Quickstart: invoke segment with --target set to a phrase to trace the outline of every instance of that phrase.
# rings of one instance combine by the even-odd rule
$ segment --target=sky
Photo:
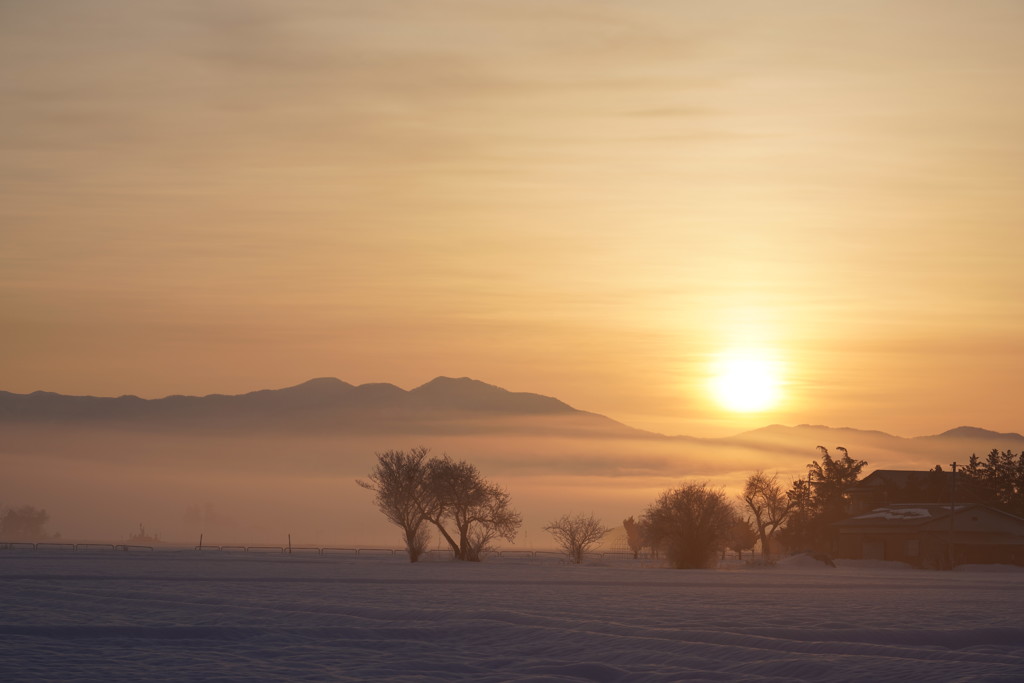
[[[1024,5],[1015,1],[606,2],[601,0],[275,1],[0,0],[0,391],[158,397],[170,394],[242,393],[331,375],[352,383],[391,382],[409,390],[439,375],[474,378],[512,390],[542,393],[640,428],[671,434],[722,436],[773,423],[846,425],[915,437],[965,424],[1021,432],[1024,314],[1018,265],[1024,248]],[[770,398],[753,406],[716,401],[710,383],[723,362],[771,374]]]

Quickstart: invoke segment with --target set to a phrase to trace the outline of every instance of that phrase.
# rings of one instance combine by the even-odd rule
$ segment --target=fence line
[[[294,546],[289,548],[282,546],[207,545],[191,547],[196,552],[263,554],[291,554],[314,555],[321,557],[337,556],[368,557],[392,557],[406,554],[406,549],[384,548],[365,548],[318,546]],[[31,542],[0,541],[0,551],[39,550],[69,552],[155,552],[156,548],[152,546],[126,544]],[[502,559],[558,559],[568,561],[568,555],[561,551],[512,549],[486,551],[483,557]],[[588,552],[583,555],[585,560],[625,559],[633,561],[632,552],[611,550],[604,552]],[[430,560],[442,556],[454,559],[454,554],[450,549],[427,550],[425,554]],[[649,559],[647,553],[641,553],[638,560]]]
[[[293,546],[287,549],[288,554],[314,554],[320,555],[322,548],[311,546]]]

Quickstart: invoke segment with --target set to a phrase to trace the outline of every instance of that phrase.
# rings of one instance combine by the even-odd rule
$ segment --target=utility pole
[[[804,534],[805,538],[805,542],[808,550],[811,550],[812,542],[811,513],[812,485],[812,478],[813,470],[808,469],[807,487],[806,504],[804,512],[805,516],[804,522],[805,526]]]
[[[956,486],[957,462],[954,461],[951,465],[952,470],[950,490],[950,516],[949,529],[948,554],[949,568],[953,570],[955,562],[954,544],[955,522],[955,508]]]

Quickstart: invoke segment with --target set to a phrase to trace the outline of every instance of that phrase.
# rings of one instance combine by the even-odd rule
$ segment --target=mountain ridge
[[[977,440],[1024,445],[1024,435],[1014,432],[1000,432],[964,425],[937,434],[911,437],[903,437],[876,430],[808,424],[790,425],[774,424],[730,436],[711,439],[681,435],[666,435],[634,428],[600,414],[580,410],[554,397],[530,392],[515,392],[471,378],[439,376],[408,391],[390,383],[367,383],[355,385],[333,377],[319,377],[278,389],[262,389],[240,394],[172,395],[148,399],[129,394],[114,397],[69,395],[39,390],[24,395],[0,390],[0,422],[46,423],[157,424],[201,423],[229,427],[284,427],[347,430],[393,427],[408,424],[444,423],[449,430],[455,422],[473,423],[472,429],[486,432],[489,423],[504,421],[509,424],[530,418],[573,421],[576,427],[629,437],[684,442],[748,443],[787,440],[797,435],[838,441],[844,438],[896,443]],[[557,430],[557,425],[551,423],[547,427]],[[824,443],[829,447],[844,444]]]
[[[527,392],[514,392],[467,377],[455,378],[441,376],[408,391],[390,383],[370,383],[354,385],[336,378],[322,377],[279,389],[265,389],[234,395],[216,393],[198,396],[176,394],[148,400],[132,395],[110,397],[65,395],[43,390],[21,395],[0,390],[0,422],[141,425],[194,425],[251,428],[255,427],[353,431],[384,428],[401,430],[411,426],[481,431],[487,428],[483,423],[505,423],[505,429],[529,419],[573,421],[572,430],[616,432],[631,436],[661,436],[640,431],[599,414],[581,411],[553,397]]]
[[[1024,435],[1016,432],[999,432],[971,426],[959,426],[936,435],[922,436],[913,438],[922,439],[951,438],[963,439],[966,438],[991,438],[1020,439],[1024,440]]]

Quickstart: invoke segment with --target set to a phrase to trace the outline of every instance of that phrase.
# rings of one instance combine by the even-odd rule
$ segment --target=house
[[[950,566],[950,556],[953,565],[991,563],[1024,565],[1024,519],[978,503],[958,503],[954,505],[935,503],[904,503],[879,507],[832,524],[836,534],[835,555],[840,558],[889,560],[902,561],[916,566],[938,568]]]
[[[913,503],[943,503],[947,505],[954,499],[958,503],[985,503],[984,492],[978,491],[976,485],[961,476],[956,476],[950,471],[937,469],[928,471],[896,470],[876,470],[845,491],[848,514],[859,515],[883,506]]]

